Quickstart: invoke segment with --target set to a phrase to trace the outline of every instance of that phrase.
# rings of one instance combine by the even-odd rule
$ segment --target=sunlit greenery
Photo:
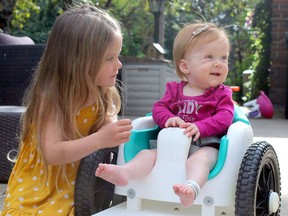
[[[250,93],[251,93],[250,98],[254,98],[258,96],[260,90],[264,90],[268,96],[269,94],[269,76],[271,64],[270,55],[272,37],[271,34],[271,24],[272,4],[272,0],[264,0],[256,6],[255,11],[253,22],[253,31],[254,29],[253,35],[251,35],[252,44],[252,48],[254,52],[253,60],[251,68],[255,71],[251,80]]]
[[[248,87],[250,92],[246,95],[248,100],[258,95],[259,90],[269,91],[268,80],[270,65],[270,58],[269,49],[271,42],[270,30],[271,4],[271,0],[204,0],[193,0],[189,1],[185,0],[166,0],[165,11],[165,48],[167,52],[166,58],[172,60],[172,48],[175,35],[179,30],[183,24],[197,20],[204,20],[216,23],[221,26],[226,28],[230,35],[232,47],[230,58],[230,69],[229,76],[226,82],[227,85],[237,85],[242,87],[242,74],[243,70],[252,69],[256,71]],[[121,22],[124,36],[122,56],[129,56],[144,57],[148,45],[153,41],[154,21],[153,15],[150,11],[148,0],[81,0],[81,2],[91,2],[101,8],[107,9],[109,13]],[[11,32],[15,35],[25,35],[29,36],[37,43],[45,43],[51,27],[54,22],[56,17],[63,12],[64,5],[63,2],[72,2],[77,3],[80,1],[74,0],[17,0],[14,8],[13,15]],[[234,99],[241,103],[243,96],[241,92],[234,95]]]
[[[25,35],[31,37],[35,43],[45,43],[50,30],[55,20],[56,16],[62,13],[63,2],[58,0],[18,0],[15,5],[13,13],[12,26],[11,32],[15,35]]]

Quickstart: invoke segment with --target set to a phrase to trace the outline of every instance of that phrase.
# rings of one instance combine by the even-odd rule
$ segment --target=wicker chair
[[[7,159],[7,155],[10,151],[10,156],[16,156],[15,153],[18,148],[20,129],[20,118],[26,108],[21,106],[22,100],[25,90],[29,84],[32,74],[40,59],[44,50],[44,45],[0,45],[0,149],[0,182],[5,183],[8,181],[13,165],[14,164]]]
[[[7,155],[9,155],[11,159],[17,155],[18,145],[20,133],[20,122],[21,114],[25,111],[25,107],[19,106],[0,106],[0,143],[1,147],[0,156],[0,182],[5,184],[8,180],[12,169],[14,164],[7,159]]]

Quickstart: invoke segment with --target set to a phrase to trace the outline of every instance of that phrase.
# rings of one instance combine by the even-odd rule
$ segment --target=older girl
[[[118,58],[122,45],[122,36],[119,23],[105,12],[89,5],[80,5],[70,9],[58,17],[53,27],[44,53],[25,97],[24,104],[27,108],[23,118],[20,152],[8,183],[4,207],[1,215],[6,216],[11,215],[15,216],[44,215],[74,215],[74,187],[77,170],[80,159],[101,148],[116,146],[128,140],[132,128],[130,119],[115,121],[120,105],[120,98],[115,87],[116,77],[122,65]]]

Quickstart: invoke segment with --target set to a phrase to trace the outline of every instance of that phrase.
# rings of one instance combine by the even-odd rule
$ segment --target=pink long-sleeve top
[[[156,102],[153,107],[152,114],[155,123],[163,129],[167,120],[172,117],[178,116],[186,122],[194,123],[198,128],[202,137],[218,136],[227,132],[229,126],[232,124],[234,112],[234,104],[232,98],[232,92],[231,88],[222,84],[219,87],[206,90],[204,94],[197,96],[185,96],[183,93],[183,88],[187,83],[183,81],[179,83],[175,82],[168,82],[166,85],[166,91],[162,99]]]

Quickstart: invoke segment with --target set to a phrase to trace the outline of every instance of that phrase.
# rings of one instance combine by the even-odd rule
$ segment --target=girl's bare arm
[[[44,156],[48,164],[53,165],[58,165],[70,163],[79,160],[93,152],[102,148],[113,147],[128,141],[131,133],[130,130],[132,129],[131,120],[127,119],[123,119],[116,122],[109,123],[101,128],[99,131],[88,136],[76,140],[68,141],[62,141],[61,136],[57,127],[55,123],[52,118],[49,118],[44,129],[45,129],[45,133],[43,143]]]

